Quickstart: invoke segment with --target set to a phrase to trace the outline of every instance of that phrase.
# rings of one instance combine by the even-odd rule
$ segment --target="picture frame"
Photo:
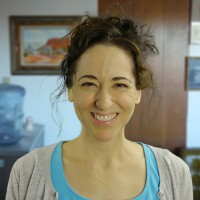
[[[200,57],[186,57],[186,83],[185,81],[186,86],[186,90],[200,90]]]
[[[10,38],[11,60],[11,73],[14,75],[54,75],[59,74],[59,66],[62,59],[66,53],[69,42],[69,38],[65,36],[75,27],[81,22],[82,18],[81,16],[9,16],[10,28]]]

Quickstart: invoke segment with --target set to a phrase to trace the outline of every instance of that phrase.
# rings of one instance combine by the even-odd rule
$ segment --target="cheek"
[[[73,102],[75,111],[78,118],[81,123],[86,123],[85,120],[89,116],[89,112],[90,112],[92,105],[93,107],[93,102],[91,97],[87,95],[88,96],[82,95],[79,95],[75,96],[75,97]]]
[[[131,114],[134,110],[135,106],[134,99],[132,95],[120,95],[120,97],[118,97],[118,103],[122,109],[128,111],[126,112],[131,112]]]
[[[74,101],[74,105],[76,108],[77,109],[87,109],[87,107],[89,107],[94,104],[94,95],[89,94],[91,95],[81,93],[77,93],[75,96]]]
[[[74,102],[73,103],[75,112],[80,121],[82,121],[85,111],[84,113],[85,109],[86,111],[87,106],[85,105],[87,105],[84,99],[82,100],[79,99],[81,98],[74,100]]]

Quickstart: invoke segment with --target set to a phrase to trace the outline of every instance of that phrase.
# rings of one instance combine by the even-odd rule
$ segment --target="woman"
[[[192,200],[192,184],[188,166],[180,159],[168,151],[141,143],[131,142],[125,138],[124,130],[134,111],[135,105],[140,103],[142,89],[154,87],[152,73],[145,65],[147,56],[158,52],[152,36],[146,26],[139,26],[132,20],[113,17],[104,19],[96,17],[88,17],[76,28],[71,33],[71,39],[68,52],[61,64],[63,83],[59,96],[68,88],[68,100],[73,102],[76,113],[82,125],[80,136],[73,140],[35,150],[21,158],[16,162],[12,170],[7,191],[7,200],[20,199],[38,199],[57,199],[61,200],[68,199],[90,199],[115,200],[119,199],[154,200],[158,199],[177,200]]]

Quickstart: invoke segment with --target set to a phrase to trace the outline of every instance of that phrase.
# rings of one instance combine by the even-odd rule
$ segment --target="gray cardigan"
[[[55,147],[55,144],[42,148],[36,149],[17,160],[12,169],[7,189],[6,200],[54,200],[58,199],[57,194],[52,185],[50,174],[50,161],[52,152]],[[160,177],[160,186],[158,196],[160,200],[193,200],[192,182],[190,172],[188,166],[179,158],[167,150],[154,147],[150,146],[154,153],[155,154],[158,165]]]

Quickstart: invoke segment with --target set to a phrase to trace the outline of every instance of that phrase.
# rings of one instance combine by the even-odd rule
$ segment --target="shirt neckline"
[[[57,156],[58,160],[57,167],[58,171],[60,171],[60,176],[59,176],[61,183],[64,187],[68,187],[72,193],[80,199],[85,200],[89,200],[89,198],[79,195],[71,186],[68,182],[64,172],[64,169],[62,161],[62,144],[65,142],[61,142],[57,144],[56,148],[58,148],[58,152],[57,150],[58,155]],[[147,147],[144,143],[140,142],[137,143],[140,144],[142,146],[145,158],[146,172],[146,182],[142,192],[137,196],[130,199],[135,200],[142,200],[143,198],[146,194],[149,187],[150,177],[150,169],[149,156],[147,151]]]

